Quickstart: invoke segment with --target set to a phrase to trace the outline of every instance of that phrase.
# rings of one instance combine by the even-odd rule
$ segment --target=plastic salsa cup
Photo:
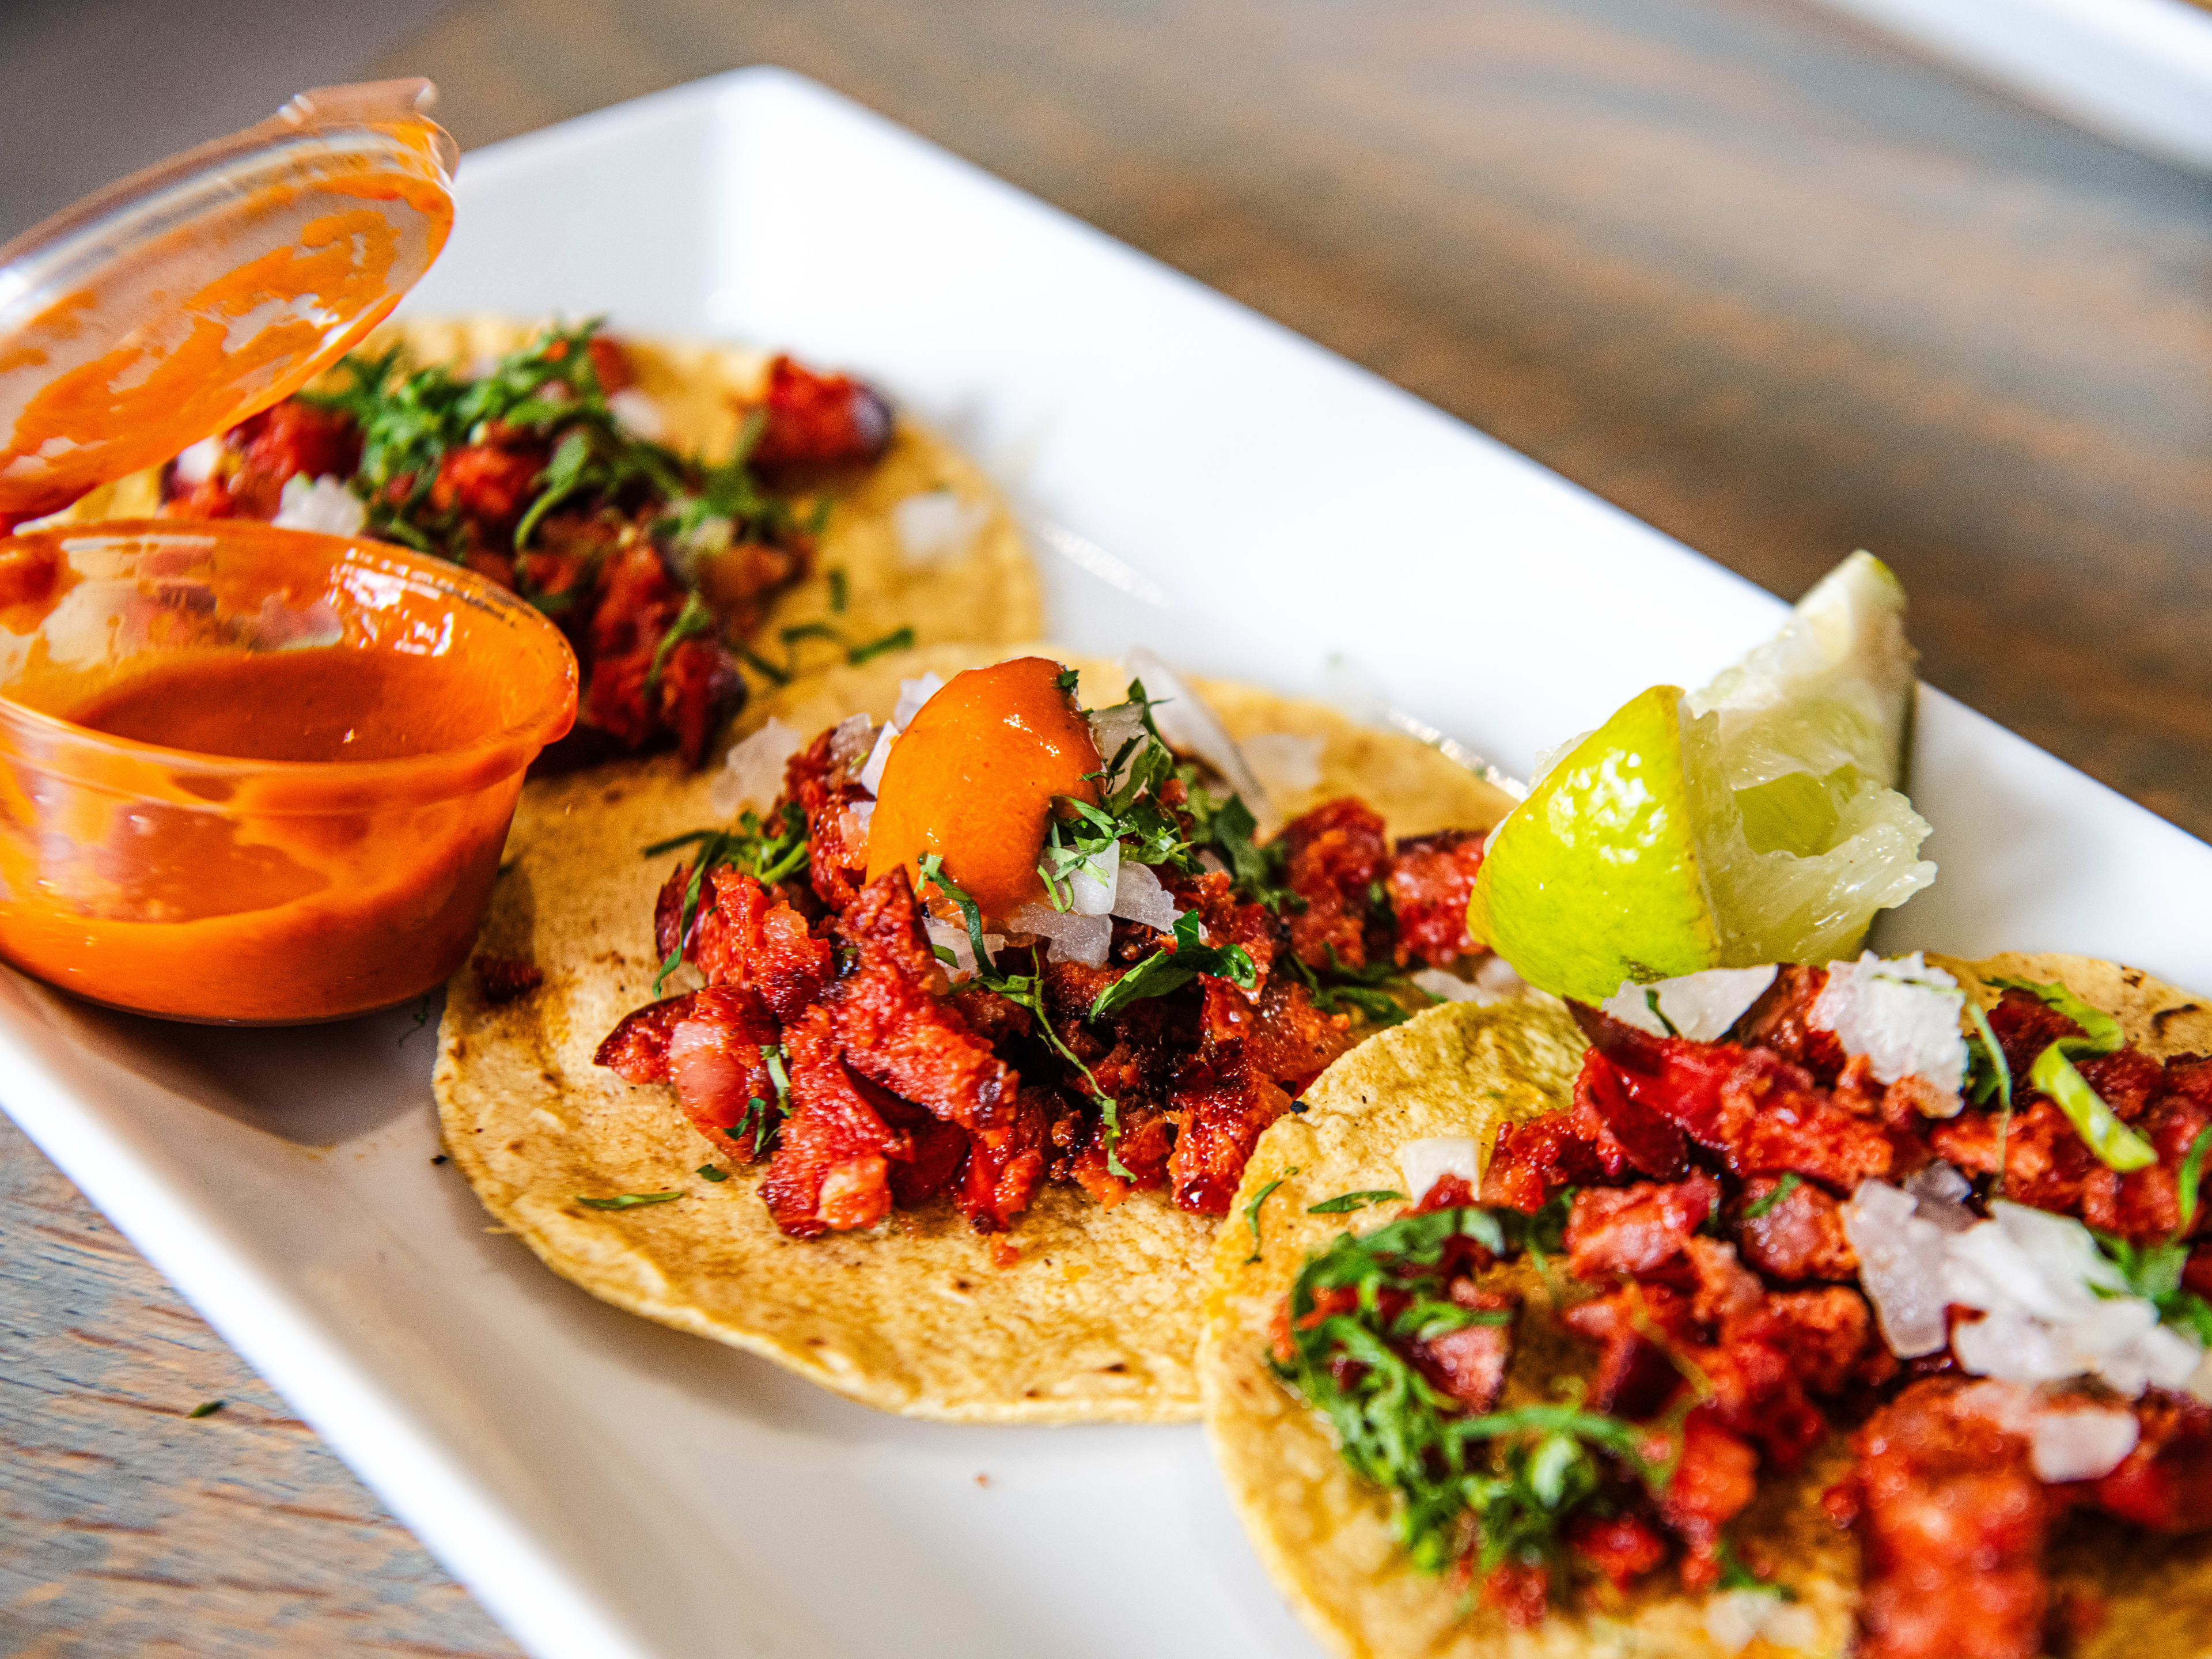
[[[482,922],[526,766],[573,722],[578,690],[575,659],[557,629],[527,604],[468,571],[380,544],[234,522],[115,522],[0,539],[0,955],[42,979],[106,1005],[190,1021],[276,1024],[335,1019],[395,1005],[441,983],[464,962]],[[148,728],[244,739],[261,757],[224,757],[127,736]]]

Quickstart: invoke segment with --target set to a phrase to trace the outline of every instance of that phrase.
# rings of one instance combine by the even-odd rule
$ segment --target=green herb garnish
[[[729,1179],[728,1172],[710,1163],[698,1166],[695,1173],[711,1182],[719,1183]]]
[[[1762,1218],[1770,1212],[1802,1183],[1802,1178],[1793,1171],[1784,1174],[1773,1188],[1747,1207],[1743,1212],[1745,1219],[1755,1219]]]
[[[1306,1213],[1332,1215],[1348,1213],[1374,1204],[1403,1200],[1406,1195],[1393,1189],[1366,1189],[1346,1193],[1310,1206]]]
[[[830,592],[830,606],[833,613],[842,614],[847,611],[849,596],[849,586],[848,572],[843,567],[833,567],[825,573]]]
[[[1253,1240],[1253,1254],[1247,1258],[1247,1265],[1261,1261],[1261,1210],[1267,1200],[1290,1177],[1298,1173],[1297,1166],[1293,1165],[1263,1186],[1246,1207],[1245,1218]]]
[[[2053,1101],[2096,1158],[2111,1168],[2122,1172],[2148,1167],[2159,1162],[2154,1149],[2118,1118],[2072,1064],[2073,1055],[2099,1056],[2116,1052],[2125,1042],[2119,1021],[2080,999],[2059,983],[2042,983],[2021,979],[1996,978],[1990,982],[2002,988],[2028,992],[2081,1027],[2081,1036],[2057,1038],[2038,1055],[2028,1073],[2032,1085]]]
[[[1719,1587],[1724,1590],[1746,1590],[1773,1596],[1785,1602],[1796,1601],[1796,1591],[1787,1584],[1761,1577],[1741,1559],[1729,1539],[1724,1534],[1719,1540],[1717,1554],[1721,1568]]]
[[[890,652],[911,648],[915,642],[915,630],[910,625],[896,629],[871,642],[851,646],[847,652],[847,659],[849,665],[860,665],[878,656]]]
[[[1468,1518],[1480,1532],[1478,1566],[1485,1571],[1506,1559],[1558,1559],[1566,1521],[1602,1492],[1609,1456],[1653,1490],[1663,1489],[1672,1469],[1645,1456],[1646,1431],[1568,1400],[1469,1417],[1430,1384],[1394,1344],[1474,1324],[1504,1322],[1510,1316],[1463,1308],[1448,1299],[1441,1264],[1452,1241],[1463,1236],[1500,1255],[1527,1242],[1537,1218],[1474,1206],[1406,1216],[1361,1237],[1347,1233],[1309,1258],[1292,1285],[1290,1306],[1292,1358],[1274,1363],[1275,1372],[1331,1421],[1343,1459],[1360,1477],[1394,1490],[1401,1500],[1395,1522],[1400,1541],[1418,1568],[1440,1572],[1461,1556]],[[1352,1307],[1316,1318],[1321,1292],[1352,1291]],[[1386,1323],[1381,1306],[1386,1291],[1408,1297],[1408,1306]]]
[[[196,1406],[185,1414],[188,1419],[204,1419],[224,1409],[227,1401],[217,1399],[204,1401]]]
[[[641,1206],[673,1201],[685,1195],[680,1191],[665,1191],[654,1193],[624,1194],[602,1198],[579,1195],[574,1201],[587,1208],[604,1211],[622,1211]]]
[[[1175,921],[1173,950],[1164,948],[1146,957],[1098,994],[1085,1018],[1102,1021],[1135,1000],[1169,994],[1204,974],[1222,977],[1247,991],[1257,988],[1258,972],[1248,952],[1237,945],[1214,946],[1203,942],[1201,921],[1195,911],[1186,911]]]

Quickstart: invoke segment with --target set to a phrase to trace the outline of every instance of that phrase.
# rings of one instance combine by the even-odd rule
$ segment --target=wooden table
[[[483,0],[463,7],[382,67],[435,77],[454,133],[471,146],[734,64],[776,61],[817,77],[1400,382],[1779,592],[1793,596],[1853,546],[1874,548],[1905,579],[1929,678],[2202,836],[2212,826],[2212,186],[2096,142],[1787,0]],[[508,1654],[513,1650],[320,1446],[11,1130],[0,1152],[0,1654]]]

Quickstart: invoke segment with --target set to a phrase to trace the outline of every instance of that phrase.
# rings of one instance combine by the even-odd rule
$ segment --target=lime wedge
[[[1643,982],[1712,968],[1832,959],[1856,953],[1877,910],[1897,905],[1934,879],[1935,866],[1916,856],[1929,828],[1899,791],[1912,707],[1915,655],[1903,631],[1904,593],[1893,574],[1863,551],[1846,560],[1808,592],[1779,634],[1694,696],[1665,685],[1644,691],[1560,757],[1494,835],[1470,902],[1470,929],[1538,987],[1587,1001],[1602,1001],[1627,981]]]

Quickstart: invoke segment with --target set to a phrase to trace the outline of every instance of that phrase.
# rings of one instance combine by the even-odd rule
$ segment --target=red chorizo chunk
[[[708,987],[689,1000],[690,1006],[669,1030],[665,1066],[681,1107],[695,1126],[721,1146],[727,1141],[748,1163],[760,1157],[775,1122],[777,1092],[762,1051],[779,1042],[779,1028],[761,998],[750,990],[724,985]],[[728,1134],[743,1123],[748,1132],[740,1139]]]
[[[1788,1281],[1812,1279],[1846,1281],[1855,1279],[1857,1270],[1856,1256],[1844,1231],[1839,1201],[1822,1188],[1801,1182],[1775,1198],[1783,1182],[1762,1176],[1745,1183],[1735,1233],[1743,1258],[1761,1272]],[[1748,1212],[1771,1199],[1771,1204],[1756,1217]]]
[[[1484,1413],[1494,1409],[1502,1393],[1513,1347],[1513,1316],[1518,1312],[1518,1299],[1507,1293],[1483,1290],[1468,1278],[1453,1280],[1449,1291],[1454,1304],[1497,1318],[1497,1322],[1474,1323],[1414,1345],[1414,1358],[1441,1390],[1472,1413]]]
[[[1806,1389],[1820,1395],[1838,1395],[1858,1375],[1868,1360],[1886,1355],[1874,1330],[1870,1309],[1856,1289],[1838,1285],[1820,1289],[1768,1294],[1747,1326],[1783,1354]]]
[[[1383,884],[1396,920],[1398,936],[1395,959],[1402,966],[1416,958],[1432,966],[1445,967],[1477,948],[1467,928],[1468,907],[1481,861],[1485,834],[1476,831],[1454,830],[1401,840],[1389,860]]]
[[[1232,983],[1209,975],[1202,978],[1201,1054],[1210,1061],[1221,1062],[1240,1058],[1261,1076],[1294,1093],[1301,1091],[1335,1060],[1352,1048],[1349,1016],[1324,1014],[1314,1007],[1304,984],[1279,977],[1267,981],[1256,1009]]]
[[[443,455],[429,492],[430,505],[440,513],[459,513],[475,522],[489,537],[512,530],[526,508],[550,453],[541,441],[522,434],[495,434],[485,441],[455,447]]]
[[[633,1085],[664,1084],[668,1080],[667,1048],[673,1027],[689,1012],[695,994],[688,993],[646,1005],[624,1016],[601,1042],[594,1054],[594,1064],[612,1070]]]
[[[1579,1015],[1629,1098],[1674,1121],[1700,1145],[1719,1154],[1732,1174],[1745,1176],[1794,1172],[1845,1194],[1864,1179],[1888,1175],[1897,1152],[1884,1126],[1836,1107],[1807,1071],[1761,1049],[1655,1036],[1590,1011]]]
[[[1360,967],[1367,962],[1365,939],[1370,889],[1382,872],[1388,854],[1382,819],[1361,801],[1347,797],[1328,801],[1290,823],[1280,834],[1286,853],[1285,883],[1304,903],[1304,909],[1290,919],[1291,947],[1307,965],[1319,969],[1328,965],[1331,952],[1346,967]]]
[[[1482,1181],[1481,1202],[1534,1214],[1560,1188],[1600,1179],[1607,1174],[1591,1139],[1579,1133],[1572,1113],[1553,1112],[1502,1127]]]
[[[2094,1504],[2109,1513],[2156,1531],[2181,1534],[2212,1528],[2212,1409],[2193,1399],[2154,1391],[2136,1407],[2142,1433],[2136,1447],[2118,1468],[2094,1483],[2092,1490]]]
[[[242,422],[223,435],[218,463],[201,483],[182,486],[171,468],[163,470],[164,517],[274,519],[279,510],[283,487],[292,477],[350,478],[358,468],[362,441],[351,415],[289,398]]]
[[[1565,1539],[1570,1550],[1585,1565],[1620,1589],[1656,1570],[1666,1559],[1668,1549],[1663,1539],[1646,1521],[1631,1512],[1608,1515],[1584,1514],[1569,1527]]]
[[[1685,1588],[1695,1590],[1709,1588],[1719,1580],[1724,1528],[1749,1504],[1755,1492],[1756,1452],[1741,1438],[1719,1426],[1711,1408],[1700,1407],[1686,1419],[1680,1459],[1660,1504],[1661,1517],[1686,1546],[1680,1571]]]
[[[844,1065],[828,1009],[817,1006],[784,1031],[792,1107],[760,1191],[781,1230],[800,1238],[871,1226],[887,1215],[892,1200],[888,1173],[892,1158],[910,1159],[915,1147],[910,1134],[892,1128],[854,1085]]]
[[[922,1106],[942,1121],[957,1123],[973,1135],[1014,1127],[1018,1078],[962,1019],[957,1009],[941,995],[945,976],[930,951],[904,868],[898,866],[867,887],[839,920],[839,931],[858,953],[854,969],[838,981],[830,997],[839,1042],[851,1068],[900,1097]]]
[[[1241,1065],[1218,1069],[1194,1058],[1181,1070],[1172,1091],[1173,1104],[1183,1115],[1169,1167],[1171,1197],[1180,1207],[1203,1214],[1226,1215],[1253,1147],[1266,1127],[1290,1109],[1290,1099],[1280,1088]]]
[[[1686,1168],[1687,1139],[1680,1126],[1628,1094],[1616,1068],[1594,1048],[1587,1055],[1576,1087],[1577,1113],[1586,1138],[1598,1144],[1600,1158],[1612,1174],[1626,1166],[1660,1181],[1677,1180]],[[1600,1127],[1596,1133],[1589,1133],[1587,1119],[1595,1119]]]
[[[834,951],[829,941],[814,938],[805,921],[786,902],[744,871],[728,865],[716,866],[705,879],[690,953],[709,984],[730,984],[756,990],[779,1020],[794,1020],[820,996],[834,969]]]
[[[880,458],[889,445],[894,422],[888,404],[867,386],[844,375],[814,374],[781,355],[771,363],[762,410],[764,422],[750,455],[753,465],[769,471],[793,466],[867,463]]]
[[[1855,1475],[1863,1561],[1863,1651],[1872,1659],[2030,1659],[2040,1651],[2049,1596],[2042,1565],[2043,1551],[2057,1506],[2029,1468],[2027,1443],[1973,1411],[1957,1407],[1960,1385],[1951,1378],[1916,1382],[1875,1416],[1855,1438],[1860,1459]]]
[[[1703,1171],[1674,1186],[1643,1182],[1621,1189],[1589,1188],[1576,1193],[1565,1234],[1571,1269],[1578,1278],[1596,1279],[1617,1273],[1638,1276],[1650,1274],[1681,1256],[1687,1242],[1719,1202],[1719,1182]]]
[[[833,732],[824,732],[787,763],[786,799],[799,805],[805,816],[809,837],[809,884],[821,902],[833,911],[842,912],[858,895],[866,879],[868,842],[848,810],[854,801],[864,798],[856,787],[848,784],[846,766],[832,750]]]

